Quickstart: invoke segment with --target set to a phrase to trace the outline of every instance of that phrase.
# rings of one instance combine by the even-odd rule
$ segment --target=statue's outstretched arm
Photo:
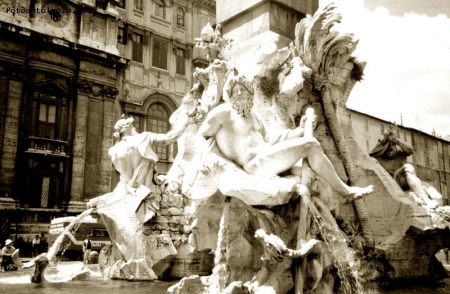
[[[160,133],[156,134],[156,139],[154,143],[157,144],[164,145],[168,145],[173,143],[177,141],[179,137],[183,134],[186,128],[189,124],[195,123],[195,118],[191,117],[186,113],[185,115],[180,115],[178,121],[174,123],[174,128],[167,133],[165,134]]]

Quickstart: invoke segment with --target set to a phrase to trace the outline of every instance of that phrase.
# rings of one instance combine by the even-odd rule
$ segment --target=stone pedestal
[[[305,0],[301,1],[285,0],[276,1],[266,0],[253,0],[249,1],[229,0],[216,0],[217,12],[217,23],[221,24],[223,29],[223,33],[225,37],[233,40],[233,45],[230,51],[224,52],[227,59],[236,64],[257,64],[257,60],[252,59],[260,56],[259,52],[265,52],[270,53],[277,49],[285,47],[294,39],[295,25],[308,14],[313,14],[318,8],[318,0]],[[255,73],[250,71],[244,74],[251,78]],[[242,66],[238,69],[245,70]],[[249,70],[255,70],[255,68],[249,68]]]

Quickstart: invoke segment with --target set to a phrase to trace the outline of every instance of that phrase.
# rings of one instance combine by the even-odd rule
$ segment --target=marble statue
[[[158,145],[169,145],[176,141],[183,132],[189,123],[189,115],[183,115],[177,122],[177,128],[173,129],[166,134],[162,134],[149,132],[138,133],[133,124],[134,120],[132,117],[128,118],[121,118],[114,126],[115,131],[114,135],[118,140],[116,144],[109,150],[109,155],[115,168],[120,174],[120,180],[113,192],[102,197],[96,198],[90,201],[88,206],[97,207],[103,205],[107,205],[126,195],[132,196],[136,202],[136,215],[140,222],[144,223],[150,220],[155,214],[158,209],[159,200],[155,190],[158,175],[155,169],[158,158],[157,154],[153,151],[152,147]],[[191,119],[191,123],[195,122]]]
[[[47,257],[47,253],[42,253],[23,265],[22,268],[26,269],[34,267],[34,271],[30,278],[31,282],[36,284],[48,282],[53,283],[57,283],[75,281],[85,281],[90,280],[92,272],[87,265],[82,265],[81,267],[71,268],[70,272],[64,273],[68,275],[63,280],[59,279],[53,279],[46,276],[47,267],[50,263]]]
[[[436,189],[429,184],[420,180],[417,176],[413,165],[407,163],[407,157],[413,154],[414,150],[410,144],[397,137],[397,125],[390,125],[388,129],[383,133],[377,144],[369,155],[377,159],[380,163],[396,181],[402,189],[404,191],[411,191],[411,195],[417,203],[432,209],[442,205],[442,197]]]
[[[216,145],[226,159],[233,161],[251,175],[274,177],[283,172],[290,170],[293,175],[301,176],[301,165],[299,161],[303,158],[307,158],[312,169],[338,192],[343,195],[355,199],[360,198],[364,195],[372,192],[372,185],[362,188],[348,186],[340,179],[331,163],[323,152],[318,141],[314,138],[303,138],[304,126],[305,119],[301,119],[300,127],[273,134],[268,133],[263,121],[252,109],[253,101],[253,85],[244,76],[236,75],[230,81],[226,90],[229,97],[229,103],[224,103],[214,108],[208,115],[198,131],[199,141],[199,150],[208,149],[207,145]]]
[[[223,57],[221,53],[222,49],[229,48],[233,40],[222,37],[221,26],[220,24],[217,24],[215,30],[208,21],[206,26],[202,28],[201,37],[195,39],[196,43],[196,47],[208,50],[207,51],[208,59],[211,63],[213,61],[217,58],[222,59]]]
[[[334,25],[342,20],[334,5],[328,5],[301,20],[295,28],[295,37],[290,46],[262,54],[256,64],[233,64],[222,57],[231,41],[222,36],[220,24],[214,29],[208,23],[197,40],[197,47],[207,50],[210,63],[206,69],[197,69],[194,74],[194,85],[170,119],[174,129],[167,134],[137,133],[130,119],[122,119],[114,126],[119,140],[110,150],[111,160],[120,174],[120,181],[114,191],[88,202],[110,233],[112,245],[99,260],[104,260],[111,278],[134,280],[152,280],[165,276],[183,279],[169,289],[168,293],[297,293],[331,293],[336,286],[346,293],[361,292],[359,264],[354,252],[359,251],[366,265],[373,256],[385,256],[380,269],[366,271],[364,280],[412,275],[422,277],[427,274],[431,256],[420,252],[433,253],[444,246],[446,235],[435,229],[428,211],[403,194],[397,184],[380,165],[368,157],[355,141],[346,101],[354,84],[362,79],[364,64],[351,55],[358,44],[351,34],[341,32]],[[394,136],[395,130],[385,133],[378,152],[399,157],[391,171],[400,185],[416,191],[418,180],[405,160],[411,150]],[[158,159],[152,148],[157,144],[167,144],[178,139],[179,152],[165,179],[157,175],[154,167]],[[432,231],[420,246],[413,247],[410,227],[422,232]],[[416,198],[431,208],[438,199],[425,198],[422,193],[432,194],[431,190],[420,188]],[[246,67],[255,69],[255,76],[241,76],[237,69]],[[416,271],[405,270],[404,261],[414,261]],[[342,230],[336,222],[352,224],[352,229]],[[443,219],[442,228],[450,227],[447,219]],[[219,290],[212,292],[211,284]]]
[[[173,257],[176,253],[172,240],[168,234],[161,234],[149,236],[144,225],[150,221],[160,209],[163,192],[167,190],[175,190],[173,183],[168,183],[155,169],[158,158],[157,154],[153,151],[153,147],[159,144],[167,145],[176,141],[190,123],[195,123],[195,117],[189,116],[187,112],[182,112],[178,116],[172,130],[165,134],[148,132],[138,133],[133,124],[133,118],[122,117],[114,126],[114,136],[119,140],[109,151],[109,155],[116,169],[120,174],[120,181],[112,192],[90,200],[87,207],[95,208],[94,213],[106,226],[113,244],[111,258],[107,258],[109,263],[104,266],[109,268],[110,277],[132,280],[155,280],[166,267],[157,265],[161,260],[164,264],[166,257]]]

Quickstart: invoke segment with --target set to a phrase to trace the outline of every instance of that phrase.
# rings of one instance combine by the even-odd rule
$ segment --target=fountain
[[[111,279],[140,281],[157,280],[165,277],[182,278],[180,282],[169,288],[167,293],[368,293],[367,283],[379,280],[430,276],[429,269],[438,270],[431,256],[449,243],[447,208],[431,210],[414,202],[414,198],[403,192],[387,171],[356,144],[345,104],[353,85],[362,79],[364,64],[351,55],[358,44],[352,35],[339,31],[340,16],[333,5],[328,5],[300,21],[295,28],[295,38],[289,46],[262,53],[256,64],[234,64],[224,58],[232,42],[222,35],[221,27],[206,26],[198,40],[198,47],[208,50],[210,66],[195,72],[196,83],[170,121],[175,128],[167,134],[136,133],[130,119],[123,119],[115,126],[120,140],[111,153],[114,164],[121,174],[121,180],[113,192],[90,200],[88,213],[95,213],[105,225],[112,240],[112,247],[103,249],[99,257],[101,270]],[[166,143],[178,139],[179,153],[168,175],[159,175],[154,169],[157,157],[151,149],[152,145]],[[246,130],[270,143],[266,150],[251,153],[252,144],[233,153],[225,147],[236,143],[238,136],[219,136],[230,129],[240,134]],[[128,145],[133,157],[125,158],[120,146]],[[239,70],[251,68],[255,74],[245,79]],[[290,148],[301,150],[303,160],[291,155]],[[248,161],[240,155],[251,154],[257,161]],[[347,183],[367,188],[348,187]],[[234,125],[240,119],[242,123],[239,128]],[[277,164],[270,164],[273,155]],[[246,128],[250,120],[253,128]],[[253,104],[246,102],[250,96]]]
[[[64,251],[64,248],[61,248],[61,244],[63,243],[65,236],[66,238],[67,233],[76,231],[79,226],[80,225],[82,220],[87,216],[91,215],[93,209],[87,209],[76,217],[69,225],[64,228],[64,229],[56,239],[49,249],[46,255],[47,259],[51,262],[52,261],[56,262],[56,254],[60,251]]]

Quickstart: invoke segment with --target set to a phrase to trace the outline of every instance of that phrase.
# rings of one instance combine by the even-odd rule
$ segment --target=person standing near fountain
[[[41,241],[41,240],[39,235],[36,235],[34,239],[33,237],[32,244],[32,257],[34,258],[38,256],[39,254],[39,249]]]
[[[230,102],[222,104],[212,109],[201,126],[198,132],[199,145],[202,144],[206,146],[205,140],[213,139],[225,157],[242,167],[247,173],[254,175],[272,177],[288,170],[294,175],[301,176],[302,171],[300,163],[301,158],[307,158],[312,169],[338,192],[353,199],[357,199],[373,191],[372,185],[364,188],[347,186],[338,176],[332,164],[324,153],[318,141],[314,138],[303,138],[305,120],[303,118],[298,128],[286,131],[281,134],[268,134],[263,122],[252,110],[253,102],[253,85],[245,77],[236,74],[230,81],[226,89]],[[208,168],[206,166],[203,171],[207,172]]]
[[[89,236],[83,241],[82,245],[83,251],[83,262],[84,264],[88,264],[89,262],[89,256],[91,252],[92,246],[90,238],[90,236]]]

